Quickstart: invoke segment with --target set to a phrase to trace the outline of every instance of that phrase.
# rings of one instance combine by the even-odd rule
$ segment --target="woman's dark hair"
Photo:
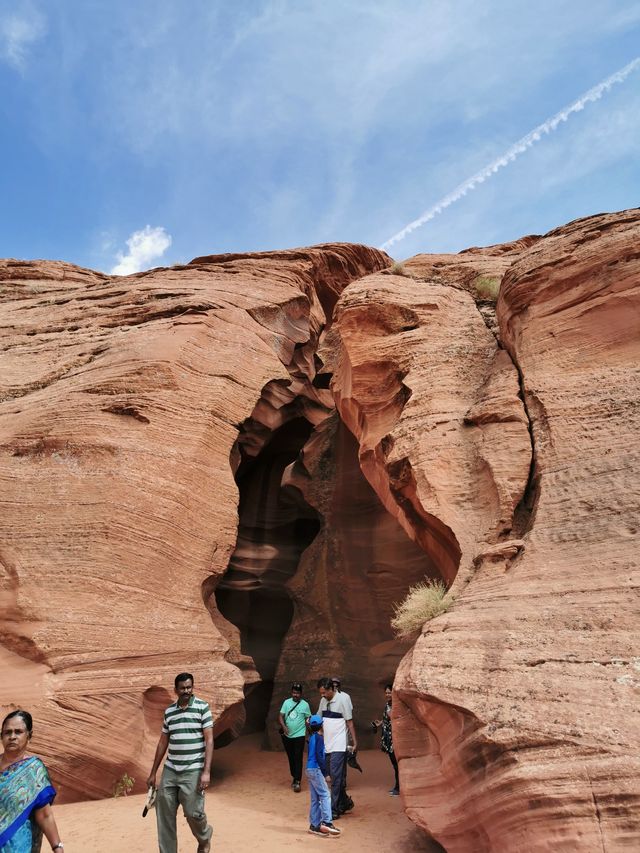
[[[393,689],[393,685],[391,684],[385,684],[384,688],[385,692],[388,688],[388,690],[392,690]]]
[[[174,687],[177,689],[179,682],[184,682],[190,679],[193,685],[194,679],[192,674],[185,672],[177,674],[174,680]]]
[[[20,717],[23,721],[27,730],[28,735],[31,736],[33,731],[33,722],[32,715],[24,710],[19,709],[8,714],[4,719],[0,728],[0,731],[3,731],[6,723],[13,717]]]
[[[290,687],[291,691],[296,691],[301,692],[303,691],[303,687],[301,683],[299,682],[292,682]]]

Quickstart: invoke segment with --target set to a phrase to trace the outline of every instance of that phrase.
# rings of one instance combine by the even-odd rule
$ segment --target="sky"
[[[58,259],[115,274],[186,262],[199,255],[277,249],[337,241],[383,246],[398,260],[423,252],[453,252],[545,232],[578,217],[640,205],[640,60],[640,0],[628,0],[249,0],[0,0],[0,257]],[[551,120],[625,67],[625,75],[556,123]],[[531,144],[516,145],[541,126]]]

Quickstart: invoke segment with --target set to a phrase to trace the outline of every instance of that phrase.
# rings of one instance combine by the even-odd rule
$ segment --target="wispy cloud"
[[[146,223],[164,223],[174,242],[159,263],[219,251],[241,251],[340,240],[378,244],[501,152],[514,137],[513,127],[528,128],[582,91],[586,74],[593,82],[605,77],[638,41],[640,22],[626,13],[610,23],[622,4],[616,0],[581,5],[572,0],[513,1],[425,0],[326,0],[322,3],[270,0],[257,2],[180,4],[169,0],[45,3],[40,0],[0,0],[0,21],[32,6],[47,12],[47,37],[29,45],[24,78],[9,96],[0,147],[13,166],[10,178],[17,203],[7,206],[0,238],[7,254],[60,255],[107,270],[118,264],[116,253],[130,254],[123,240]],[[472,204],[460,205],[454,228],[444,215],[428,229],[429,249],[477,244],[489,230],[497,243],[517,227],[508,201],[524,182],[542,187],[546,175],[535,175],[535,166],[554,150],[578,142],[578,133],[558,133],[490,184],[502,190],[488,208],[490,192],[476,193]],[[631,151],[628,158],[629,179],[620,182],[595,167],[588,187],[566,184],[567,195],[543,200],[555,222],[597,209],[631,206],[639,166]],[[640,112],[636,110],[625,130],[630,149],[640,130]],[[566,127],[584,132],[593,115],[606,112],[593,109]],[[633,96],[631,80],[614,95],[629,104]],[[101,230],[120,235],[110,248],[98,239]],[[531,214],[525,227],[539,231],[543,199],[535,219]],[[28,198],[46,196],[56,204],[29,205]],[[412,235],[417,250],[424,229]],[[0,74],[10,70],[0,54]],[[457,238],[463,220],[470,226]]]
[[[153,262],[161,257],[171,245],[173,239],[162,226],[153,228],[147,224],[143,229],[133,232],[126,242],[128,249],[126,254],[118,253],[118,262],[110,271],[112,275],[128,275],[149,268]]]
[[[640,57],[637,57],[625,66],[589,90],[575,101],[535,128],[515,143],[502,155],[465,181],[430,208],[383,243],[381,247],[385,251],[434,218],[447,208],[489,179],[497,172],[508,165],[548,134],[552,133],[562,123],[567,121],[571,115],[584,109],[587,104],[598,100],[616,84],[624,82],[630,74],[640,67]]]
[[[46,28],[44,16],[32,6],[27,5],[20,11],[0,16],[0,57],[16,69],[23,71],[27,64],[30,48],[45,34]]]

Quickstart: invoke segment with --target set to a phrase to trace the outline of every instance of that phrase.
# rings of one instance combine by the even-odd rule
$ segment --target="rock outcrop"
[[[237,544],[237,492],[232,455],[241,428],[269,384],[291,388],[291,367],[302,357],[314,358],[304,347],[320,330],[345,284],[389,263],[385,254],[362,247],[336,245],[289,252],[200,258],[185,267],[161,269],[125,278],[112,278],[62,263],[5,261],[0,263],[2,371],[0,393],[0,591],[1,709],[25,704],[36,718],[36,748],[49,764],[63,798],[108,796],[125,768],[143,786],[157,738],[162,707],[170,700],[173,676],[184,669],[194,672],[198,692],[212,703],[218,735],[238,725],[243,715],[243,674],[231,663],[238,630],[215,613],[214,625],[205,607]]]
[[[143,783],[175,672],[193,670],[198,692],[212,702],[219,746],[243,731],[266,728],[266,741],[277,747],[274,719],[289,682],[338,673],[354,699],[360,736],[382,707],[381,685],[394,677],[394,738],[406,813],[449,853],[526,853],[631,850],[640,845],[640,749],[637,538],[640,521],[640,334],[640,210],[580,220],[546,234],[452,255],[419,255],[398,266],[377,249],[339,244],[282,252],[202,257],[185,266],[117,279],[61,263],[0,261],[0,604],[0,710],[25,704],[36,716],[36,748],[48,763],[64,799],[105,796],[125,769]],[[388,621],[410,586],[425,577],[444,581],[455,601],[449,611],[426,623],[415,642],[395,639]]]
[[[394,734],[407,813],[451,853],[635,849],[640,841],[640,722],[637,706],[640,664],[637,646],[639,573],[636,547],[640,510],[639,399],[640,297],[640,213],[632,211],[582,220],[519,245],[438,258],[420,257],[404,264],[409,280],[377,274],[351,287],[342,298],[335,327],[344,350],[336,383],[339,410],[358,438],[363,470],[383,501],[427,552],[437,555],[436,532],[444,526],[449,542],[459,545],[457,573],[452,550],[435,558],[455,595],[454,608],[425,626],[395,679]],[[503,278],[497,308],[499,345],[481,331],[473,284],[479,276]],[[395,380],[384,385],[375,377],[383,363]],[[357,322],[358,312],[372,318],[368,325]],[[527,415],[518,400],[519,383]]]

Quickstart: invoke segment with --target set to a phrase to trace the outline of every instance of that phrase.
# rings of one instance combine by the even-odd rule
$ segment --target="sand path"
[[[324,839],[308,834],[309,797],[305,782],[299,795],[291,791],[285,754],[259,751],[259,736],[248,736],[215,753],[212,785],[207,794],[207,814],[214,826],[213,851],[220,853],[283,853],[329,846],[347,848],[351,851],[374,851],[378,853],[432,853],[436,850],[404,815],[402,799],[387,794],[393,782],[393,772],[387,757],[378,750],[362,751],[358,757],[365,773],[350,772],[349,790],[356,804],[354,811],[336,822],[342,831],[341,837]],[[155,853],[157,846],[154,812],[143,819],[141,815],[145,797],[137,795],[123,798],[55,806],[56,819],[65,845],[65,853],[91,853],[107,850],[111,853]],[[197,846],[180,811],[179,816],[179,853],[195,853]]]

